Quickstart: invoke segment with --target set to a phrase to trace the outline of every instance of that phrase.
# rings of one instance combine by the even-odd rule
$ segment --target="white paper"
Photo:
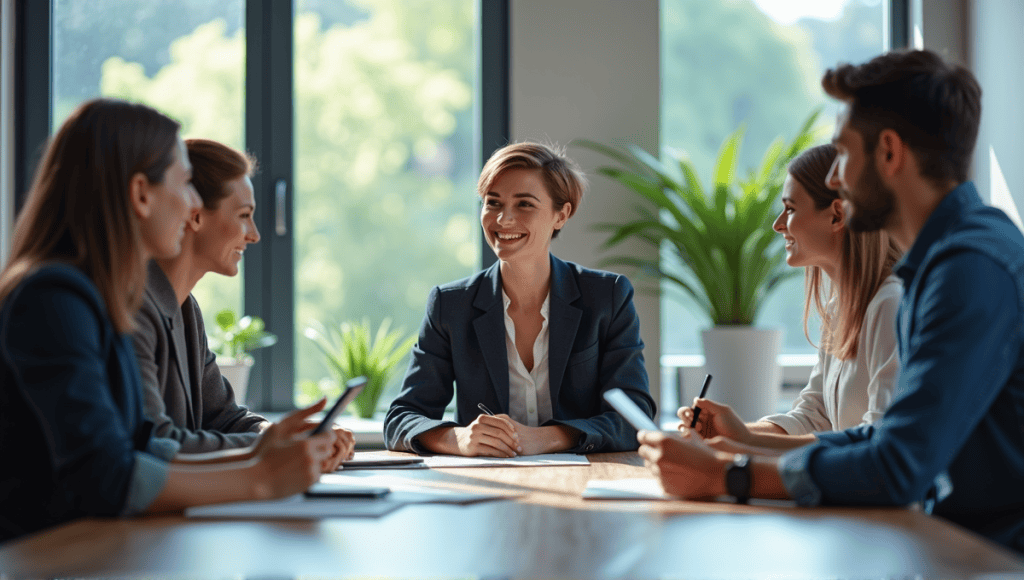
[[[634,500],[639,499],[668,500],[675,499],[664,493],[658,480],[647,478],[629,478],[616,480],[590,480],[582,494],[583,499],[615,499]]]
[[[319,519],[331,517],[379,517],[397,509],[406,503],[387,498],[380,499],[350,499],[324,498],[310,499],[299,494],[278,500],[249,502],[238,502],[186,508],[185,517],[198,518],[236,518],[259,519]]]
[[[389,500],[404,503],[442,503],[462,505],[484,501],[515,498],[524,495],[520,493],[499,490],[487,491],[469,491],[428,485],[432,482],[400,474],[388,473],[373,474],[365,472],[347,474],[341,473],[325,474],[321,476],[320,482],[361,487],[369,486],[388,487],[392,492],[387,496]]]
[[[487,467],[533,467],[556,466],[570,466],[589,465],[589,461],[586,456],[566,453],[558,453],[527,456],[519,456],[511,458],[444,456],[428,456],[424,458],[428,467],[434,468]]]

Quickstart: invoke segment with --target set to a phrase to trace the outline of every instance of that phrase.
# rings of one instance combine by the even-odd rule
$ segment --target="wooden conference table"
[[[969,577],[992,572],[1024,573],[1024,558],[942,519],[903,509],[805,509],[782,505],[741,506],[715,502],[584,500],[580,495],[588,480],[651,477],[636,453],[591,454],[589,466],[557,467],[478,468],[402,471],[431,484],[465,490],[498,489],[522,492],[520,498],[465,505],[410,505],[378,518],[351,518],[308,521],[195,520],[172,514],[128,520],[80,520],[0,547],[0,578],[72,576],[155,576],[166,578],[416,577],[715,578]]]

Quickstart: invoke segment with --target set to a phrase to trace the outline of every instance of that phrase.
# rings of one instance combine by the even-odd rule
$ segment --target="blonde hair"
[[[0,303],[24,280],[48,261],[76,266],[95,284],[117,331],[125,334],[134,328],[134,316],[141,303],[146,281],[145,255],[139,223],[131,204],[129,185],[132,176],[142,173],[151,183],[160,184],[168,167],[173,163],[179,128],[179,124],[148,106],[109,99],[94,99],[83,104],[71,114],[50,142],[36,173],[25,205],[15,225],[10,261],[0,274]]]
[[[822,268],[815,266],[805,267],[805,299],[803,321],[804,333],[810,343],[815,344],[808,333],[808,320],[812,303],[822,322],[821,343],[820,348],[841,359],[851,359],[857,356],[861,328],[869,304],[900,258],[901,252],[891,237],[882,230],[871,232],[854,232],[844,226],[842,238],[838,279],[826,285]],[[790,163],[789,172],[811,197],[817,210],[823,210],[838,199],[838,193],[826,187],[825,181],[837,153],[833,145],[822,145],[806,150]]]
[[[585,175],[576,163],[566,156],[563,149],[532,142],[525,142],[506,145],[493,153],[482,169],[477,186],[478,195],[483,198],[494,182],[504,171],[514,168],[536,169],[540,171],[548,193],[552,198],[554,209],[559,210],[567,203],[571,204],[569,218],[576,212],[587,187],[587,181]],[[557,237],[559,230],[554,230],[552,238]]]

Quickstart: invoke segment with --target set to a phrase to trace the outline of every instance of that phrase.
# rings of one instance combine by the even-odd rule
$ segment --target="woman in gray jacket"
[[[136,319],[137,327],[133,340],[143,381],[145,411],[155,424],[155,435],[180,441],[182,452],[201,452],[250,446],[269,422],[237,403],[230,384],[221,374],[214,355],[209,349],[201,311],[191,292],[200,279],[209,272],[235,277],[245,248],[261,239],[253,219],[255,208],[254,190],[250,180],[253,163],[247,156],[218,142],[202,139],[191,139],[186,144],[193,171],[192,182],[203,203],[186,223],[181,252],[177,257],[150,261],[144,303]],[[352,455],[355,439],[350,431],[336,427],[335,453],[323,466],[324,471],[333,471],[339,463]]]

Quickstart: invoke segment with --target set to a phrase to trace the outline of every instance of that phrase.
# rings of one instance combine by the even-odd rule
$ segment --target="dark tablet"
[[[332,426],[336,418],[359,393],[360,393],[367,383],[367,378],[363,376],[359,376],[347,381],[345,390],[328,412],[322,421],[309,435],[314,436],[324,431]]]

